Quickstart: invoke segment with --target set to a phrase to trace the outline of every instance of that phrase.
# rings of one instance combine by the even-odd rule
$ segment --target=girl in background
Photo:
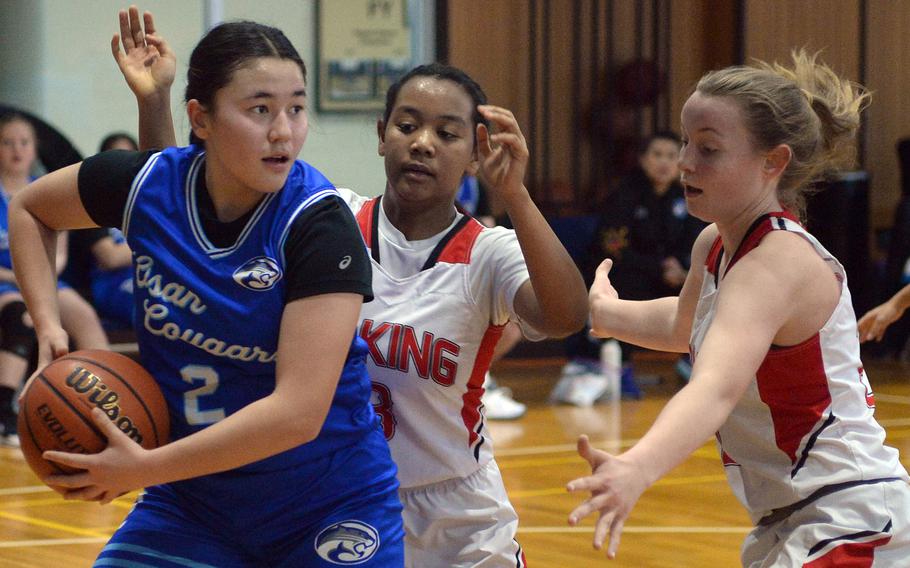
[[[0,286],[0,430],[0,442],[18,448],[17,413],[13,404],[16,392],[21,386],[34,355],[36,340],[31,318],[27,313],[11,263],[8,210],[10,200],[35,179],[31,174],[37,158],[37,138],[32,124],[23,115],[12,114],[0,117],[0,198]],[[79,349],[108,349],[108,342],[97,315],[91,305],[69,286],[62,282],[57,287],[62,323]],[[67,235],[63,234],[58,243],[55,271],[58,275],[67,264]]]
[[[858,335],[844,268],[799,223],[806,187],[829,169],[856,132],[867,95],[804,52],[796,52],[792,69],[776,65],[728,68],[705,75],[682,109],[683,147],[679,160],[689,213],[709,223],[693,247],[691,268],[679,296],[649,301],[630,301],[619,298],[609,279],[611,260],[601,265],[590,293],[592,332],[652,348],[693,354],[692,380],[670,400],[644,438],[617,457],[592,448],[584,435],[578,442],[579,453],[591,464],[592,475],[569,482],[569,492],[591,491],[591,495],[569,515],[570,525],[596,510],[599,514],[593,540],[599,549],[609,534],[608,555],[615,556],[625,520],[641,493],[714,435],[729,482],[756,525],[741,548],[744,567],[842,566],[849,558],[863,558],[862,566],[898,566],[910,559],[910,485],[897,451],[884,445],[885,432],[874,418],[874,398],[860,358]]]

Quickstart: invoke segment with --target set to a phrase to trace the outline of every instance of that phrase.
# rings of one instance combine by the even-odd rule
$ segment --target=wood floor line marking
[[[675,486],[692,484],[726,482],[728,478],[723,474],[712,474],[710,475],[661,478],[653,486]],[[559,495],[572,495],[563,487],[551,487],[542,489],[528,490],[508,490],[509,499],[515,499]]]
[[[622,533],[682,533],[695,534],[699,533],[714,534],[745,534],[751,531],[754,527],[739,526],[631,526],[625,525]],[[520,525],[518,531],[519,535],[523,533],[530,534],[557,533],[594,533],[594,526],[569,527],[555,526],[526,526]]]
[[[22,515],[0,511],[0,518],[3,518],[45,528],[48,528],[82,536],[95,537],[99,538],[106,535],[97,531],[82,529],[74,526],[36,518],[26,515]],[[109,538],[110,534],[105,537]]]
[[[501,457],[522,456],[537,454],[576,452],[578,447],[573,443],[571,444],[561,444],[507,448],[496,448],[494,453],[497,458]],[[614,439],[606,440],[592,440],[592,444],[596,447],[600,448],[609,447],[630,447],[639,441],[639,438],[618,440]]]
[[[0,541],[0,548],[19,548],[30,547],[53,546],[65,545],[94,544],[105,543],[111,537],[108,536],[104,537],[90,537],[62,539],[42,539],[28,540]]]
[[[898,395],[884,394],[879,392],[875,392],[874,394],[876,401],[886,402],[899,404],[910,405],[910,396]]]
[[[19,495],[35,493],[49,492],[53,491],[50,488],[44,485],[38,486],[27,486],[4,488],[0,489],[0,496],[13,495]]]

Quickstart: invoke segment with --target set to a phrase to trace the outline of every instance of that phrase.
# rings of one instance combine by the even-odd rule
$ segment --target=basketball
[[[21,397],[18,424],[22,451],[31,469],[39,476],[75,473],[74,469],[45,460],[41,454],[47,450],[92,454],[103,451],[108,441],[91,418],[92,408],[99,408],[128,436],[146,449],[152,449],[167,442],[169,435],[169,420],[166,402],[154,378],[140,365],[128,357],[111,351],[97,350],[81,350],[70,353],[51,362],[27,385]]]

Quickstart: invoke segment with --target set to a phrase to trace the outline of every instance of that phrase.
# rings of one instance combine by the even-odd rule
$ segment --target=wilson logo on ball
[[[125,415],[119,403],[120,395],[108,387],[99,377],[83,367],[77,366],[65,380],[65,384],[79,394],[84,395],[86,399],[104,412],[119,429],[136,442],[142,444],[143,436],[130,417]]]

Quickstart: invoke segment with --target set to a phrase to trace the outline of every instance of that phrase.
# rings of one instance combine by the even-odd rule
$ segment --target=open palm
[[[113,35],[111,46],[113,56],[132,91],[140,98],[150,96],[163,91],[168,91],[175,78],[176,70],[176,57],[164,40],[157,35],[152,14],[145,11],[141,22],[138,9],[134,6],[127,11],[122,9],[119,13],[120,34]]]

